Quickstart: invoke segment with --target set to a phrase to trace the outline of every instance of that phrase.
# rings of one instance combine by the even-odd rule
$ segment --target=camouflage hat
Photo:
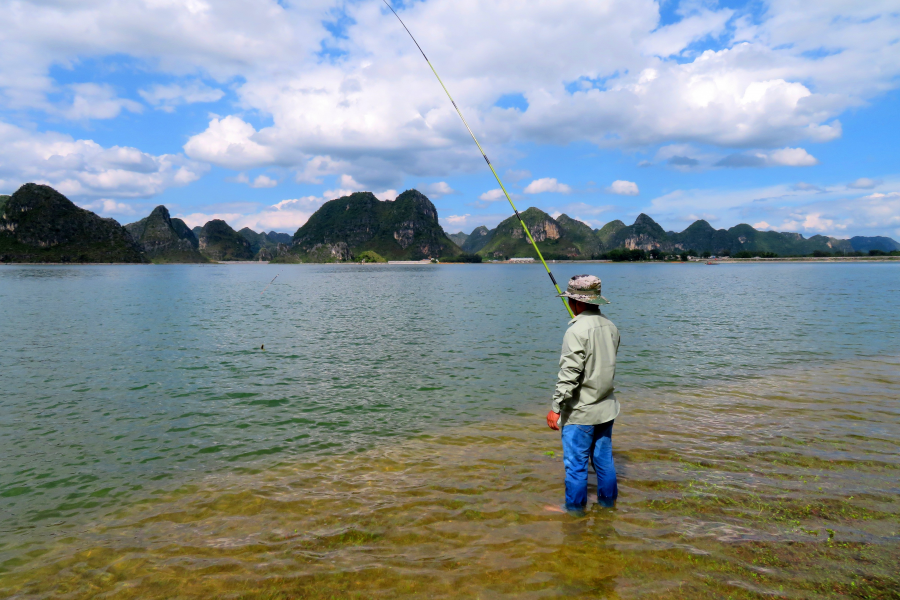
[[[611,303],[601,295],[601,281],[598,277],[591,275],[576,275],[569,280],[566,292],[559,295],[559,296],[573,299],[584,303],[596,305],[605,305]]]

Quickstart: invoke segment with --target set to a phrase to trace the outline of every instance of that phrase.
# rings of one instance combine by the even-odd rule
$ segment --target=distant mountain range
[[[649,216],[641,213],[632,225],[628,226],[620,220],[613,221],[598,229],[592,229],[587,225],[564,214],[555,219],[539,209],[530,208],[521,214],[545,259],[582,259],[603,257],[612,250],[623,249],[678,253],[683,251],[708,252],[718,255],[746,252],[753,254],[771,253],[783,256],[802,256],[814,253],[843,253],[900,250],[900,244],[888,237],[857,237],[842,239],[818,235],[806,238],[800,233],[761,231],[743,223],[728,229],[715,229],[706,220],[697,220],[682,232],[666,231]],[[454,239],[462,240],[461,249],[467,253],[476,253],[486,258],[517,257],[537,257],[516,218],[511,216],[493,229],[482,226],[475,229],[467,236],[461,232],[453,235]]]
[[[489,258],[536,256],[517,219],[511,216],[493,229],[478,227],[468,235],[460,232],[448,236],[439,224],[437,210],[428,198],[416,190],[408,190],[392,201],[382,201],[366,191],[325,202],[293,236],[272,231],[258,233],[246,227],[237,232],[222,219],[191,229],[180,219],[171,217],[166,206],[158,206],[145,218],[125,226],[80,208],[49,186],[28,183],[10,196],[0,196],[0,262],[137,263],[200,263],[216,261],[265,260],[282,263],[403,260],[430,258],[465,260],[464,253]],[[557,219],[538,209],[530,208],[521,214],[546,259],[599,259],[621,249],[675,253],[689,250],[719,254],[777,254],[782,256],[879,251],[900,251],[900,244],[888,237],[855,237],[845,240],[819,235],[806,238],[799,233],[759,231],[746,224],[717,230],[704,220],[696,221],[682,232],[666,231],[644,213],[629,227],[617,219],[598,229],[562,214]]]

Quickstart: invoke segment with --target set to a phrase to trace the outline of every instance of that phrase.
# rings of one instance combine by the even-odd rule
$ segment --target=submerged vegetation
[[[558,597],[588,598],[741,599],[839,597],[880,600],[898,600],[900,503],[892,491],[900,471],[895,438],[858,438],[891,407],[899,382],[896,362],[858,361],[730,385],[717,385],[667,394],[654,390],[630,393],[627,414],[616,426],[616,463],[621,472],[619,504],[615,511],[591,506],[583,516],[546,512],[544,505],[561,495],[558,437],[540,426],[540,415],[509,411],[494,422],[437,431],[359,452],[333,454],[263,470],[257,469],[160,490],[92,525],[86,535],[35,547],[0,565],[0,597],[123,598],[395,598]],[[879,388],[866,388],[870,412],[860,414],[861,425],[822,432],[848,398],[846,389],[837,402],[831,389],[855,381],[879,381]],[[683,436],[671,433],[671,414],[678,412]]]

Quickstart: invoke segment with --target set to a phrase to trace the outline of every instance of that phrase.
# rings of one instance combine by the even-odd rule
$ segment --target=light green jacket
[[[621,409],[614,393],[614,380],[617,352],[620,340],[619,332],[615,325],[600,313],[599,309],[585,311],[571,320],[563,340],[558,380],[552,402],[552,411],[560,414],[559,427],[566,424],[593,425],[604,423],[616,419]]]

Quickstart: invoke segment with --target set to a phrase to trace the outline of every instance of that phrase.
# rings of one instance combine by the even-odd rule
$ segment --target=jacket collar
[[[588,309],[584,311],[569,321],[568,324],[571,325],[583,318],[594,316],[599,316],[602,314],[599,308],[593,309]]]

